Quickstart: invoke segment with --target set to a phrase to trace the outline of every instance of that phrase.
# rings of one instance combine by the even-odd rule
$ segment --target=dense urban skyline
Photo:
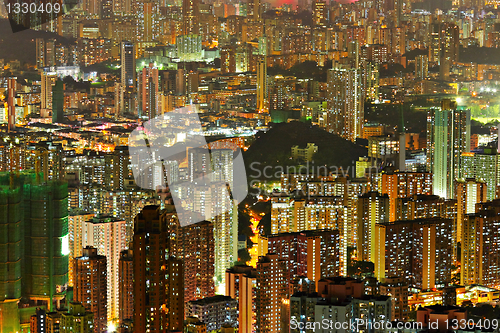
[[[0,333],[82,332],[287,333],[318,332],[499,332],[500,324],[500,8],[497,0],[363,0],[353,1],[173,0],[86,0],[76,3],[55,0],[37,5],[10,0],[0,10],[0,288]]]

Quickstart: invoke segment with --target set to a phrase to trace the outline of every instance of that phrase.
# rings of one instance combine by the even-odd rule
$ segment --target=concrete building
[[[82,228],[82,247],[90,246],[96,248],[98,254],[106,257],[107,267],[107,308],[108,312],[107,314],[108,320],[119,319],[119,265],[120,253],[127,248],[126,239],[126,221],[107,216],[99,216],[87,221],[83,221]]]
[[[447,199],[453,198],[455,193],[453,187],[455,179],[459,177],[461,172],[462,167],[461,154],[470,151],[470,119],[471,115],[470,110],[461,109],[457,109],[456,103],[449,100],[443,100],[440,108],[433,108],[429,110],[427,120],[427,170],[433,173],[433,193]]]
[[[363,136],[364,102],[364,91],[362,85],[362,70],[348,66],[342,66],[338,64],[334,64],[333,68],[328,70],[327,75],[328,105],[326,131],[336,134],[348,140],[352,141]]]
[[[383,173],[381,181],[381,193],[389,196],[390,211],[389,214],[389,221],[396,221],[396,206],[397,198],[407,198],[416,195],[432,195],[432,173],[406,172],[395,172],[393,173]]]
[[[441,218],[425,218],[423,219],[389,222],[377,224],[375,232],[376,245],[375,250],[375,276],[382,281],[386,277],[404,277],[408,282],[409,286],[421,289],[427,289],[443,287],[450,283],[453,261],[453,220]]]
[[[284,261],[280,260],[278,254],[270,253],[265,256],[260,257],[257,263],[256,305],[256,322],[255,327],[257,332],[267,333],[278,332],[281,330],[282,324],[281,322],[283,306],[287,304],[287,297],[285,275],[286,277],[286,266]]]
[[[496,200],[477,204],[477,212],[470,214],[466,214],[462,230],[462,252],[461,285],[480,284],[492,288],[496,288],[500,287],[500,277],[499,252],[500,236],[497,229],[500,225],[500,200]]]
[[[358,214],[357,219],[357,252],[358,260],[369,261],[374,261],[376,248],[375,244],[376,240],[375,228],[376,224],[390,221],[389,220],[389,199],[388,195],[382,195],[377,192],[369,192],[359,197],[357,210]]]
[[[462,179],[457,180],[455,185],[457,202],[457,226],[456,228],[457,242],[462,242],[462,227],[466,214],[471,214],[476,212],[476,203],[486,202],[487,198],[487,186],[485,182],[476,180],[472,178]]]
[[[102,331],[96,331],[94,325],[94,313],[87,311],[85,307],[81,304],[76,302],[70,302],[68,311],[61,314],[60,333],[81,333],[104,332]],[[54,332],[56,331],[47,330],[47,332]]]
[[[217,295],[212,297],[200,299],[195,301],[186,302],[186,315],[199,318],[201,322],[205,323],[209,333],[221,329],[224,324],[228,324],[234,327],[238,327],[238,304],[236,300],[228,296]]]
[[[151,330],[159,331],[165,328],[171,330],[179,330],[183,329],[184,313],[183,286],[184,275],[181,261],[167,257],[168,249],[164,247],[168,242],[168,229],[170,216],[166,212],[162,212],[158,206],[145,206],[135,219],[134,225],[133,248],[134,285],[134,332],[145,333]]]
[[[81,303],[84,308],[94,316],[94,333],[101,333],[107,329],[107,266],[106,257],[98,254],[97,249],[89,246],[83,249],[82,256],[75,258],[73,262],[75,273],[74,296],[75,301]],[[80,312],[77,307],[74,311]]]
[[[391,313],[392,317],[391,318],[392,321],[397,320],[404,321],[408,321],[408,314],[409,310],[408,305],[408,285],[405,281],[405,277],[388,277],[379,285],[380,295],[387,296],[391,297],[392,308]]]
[[[226,271],[226,290],[225,295],[229,296],[238,302],[238,314],[239,332],[244,333],[251,333],[255,331],[256,313],[256,304],[255,300],[256,288],[256,269],[250,266],[241,266],[237,265]]]

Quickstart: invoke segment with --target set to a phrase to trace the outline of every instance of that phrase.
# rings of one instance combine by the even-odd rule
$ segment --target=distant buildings
[[[382,195],[377,192],[369,192],[360,196],[358,200],[358,205],[357,209],[358,213],[357,226],[357,254],[358,260],[369,261],[375,261],[376,243],[376,238],[377,236],[375,230],[377,224],[387,222],[389,221],[389,197],[386,195]]]
[[[364,102],[364,94],[362,84],[362,74],[360,69],[353,68],[336,64],[333,68],[328,70],[327,74],[328,98],[327,96],[328,106],[326,130],[330,132],[338,135],[345,139],[352,141],[363,136]]]
[[[267,111],[267,101],[266,103],[267,95],[267,73],[266,54],[262,55],[259,55],[257,59],[257,86],[256,91],[256,109],[259,113],[263,113]]]
[[[397,172],[393,173],[383,173],[381,181],[381,193],[389,195],[390,213],[389,221],[395,221],[396,219],[397,198],[405,198],[423,194],[428,195],[432,194],[432,173],[402,172]]]
[[[470,110],[465,110],[457,109],[456,103],[449,100],[443,100],[440,108],[429,109],[427,121],[427,163],[428,171],[433,172],[433,190],[435,194],[448,199],[453,198],[454,194],[453,186],[454,180],[460,176],[460,171],[463,166],[460,158],[463,152],[470,152]]]
[[[300,277],[306,277],[316,285],[323,276],[339,276],[341,269],[339,247],[340,239],[338,230],[312,230],[293,233],[283,233],[275,235],[269,235],[263,242],[267,241],[267,252],[278,254],[280,260],[284,260],[286,267],[285,282],[287,290],[291,293],[293,289],[293,284],[296,279]]]
[[[346,210],[343,197],[337,196],[320,196],[300,197],[294,198],[290,195],[283,193],[273,193],[271,200],[271,234],[275,235],[294,232],[298,232],[316,230],[339,230],[339,270],[340,274],[345,274],[347,267],[347,248],[349,232],[349,225],[344,215]],[[328,191],[328,188],[316,188],[317,191]],[[313,190],[311,185],[311,191]]]
[[[305,161],[307,162],[311,162],[314,155],[318,151],[318,147],[313,143],[308,143],[306,147],[307,148],[299,148],[299,146],[292,146],[291,151],[292,159],[297,160]]]

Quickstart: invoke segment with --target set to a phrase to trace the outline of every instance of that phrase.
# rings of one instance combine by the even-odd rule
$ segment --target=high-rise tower
[[[92,247],[84,247],[82,256],[74,259],[73,263],[75,272],[74,297],[75,301],[82,303],[86,310],[94,314],[94,332],[98,333],[106,331],[107,325],[107,266],[106,257],[97,254],[97,249]]]
[[[183,35],[199,34],[199,28],[198,24],[199,14],[199,0],[183,0],[182,4],[183,24]]]
[[[55,83],[52,89],[52,123],[59,123],[63,121],[64,103],[64,83],[58,79]]]
[[[156,116],[159,109],[158,107],[159,95],[159,75],[158,68],[151,63],[150,63],[148,67],[144,67],[138,81],[139,87],[139,103],[141,110],[143,116],[147,116],[150,120]]]
[[[174,258],[169,258],[169,245],[168,220],[171,216],[161,211],[158,206],[147,206],[135,217],[133,243],[134,291],[134,332],[142,333],[151,332],[161,332],[165,330],[181,330],[184,317],[183,285],[184,277],[182,265],[182,261]]]
[[[456,108],[456,103],[449,100],[443,100],[441,108],[434,108],[429,110],[427,120],[427,170],[433,173],[433,190],[435,194],[448,199],[454,197],[454,191],[453,186],[455,179],[459,177],[461,168],[461,154],[470,150],[470,110],[460,110]]]
[[[127,88],[133,88],[135,84],[136,74],[135,58],[135,54],[134,45],[130,42],[125,41],[121,43],[121,83]]]
[[[54,308],[54,302],[60,301],[64,298],[68,280],[68,257],[69,251],[67,225],[68,221],[67,202],[68,193],[67,184],[56,181],[50,181],[46,183],[39,183],[40,177],[32,173],[25,173],[16,174],[11,173],[0,173],[0,215],[4,217],[0,223],[0,311],[3,317],[0,321],[0,331],[20,331],[18,305],[22,298],[46,306],[49,311]]]
[[[8,125],[8,130],[9,132],[15,129],[16,121],[16,99],[17,79],[18,78],[14,77],[12,78],[8,78],[7,101],[7,105],[8,111],[7,109]]]
[[[259,41],[259,54],[257,57],[257,85],[256,108],[259,113],[267,112],[267,105],[266,101],[267,97],[267,37],[261,37]]]
[[[330,133],[334,133],[350,141],[354,141],[358,138],[362,137],[364,118],[364,93],[362,87],[362,70],[348,66],[343,66],[335,64],[333,68],[328,70],[327,75],[327,86],[328,92],[327,103],[327,119],[326,128]]]
[[[88,221],[84,221],[82,227],[82,247],[91,246],[97,248],[98,254],[106,257],[107,265],[107,316],[108,320],[118,319],[119,315],[119,260],[121,251],[126,249],[126,221],[104,216],[100,216]]]

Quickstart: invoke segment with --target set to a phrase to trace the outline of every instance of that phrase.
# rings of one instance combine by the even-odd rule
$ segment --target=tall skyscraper
[[[107,266],[107,317],[109,321],[119,318],[119,261],[121,251],[125,250],[127,246],[126,241],[126,221],[104,216],[100,216],[88,221],[84,221],[82,225],[82,247],[90,246],[97,249],[98,254],[106,257]]]
[[[358,260],[369,261],[374,262],[376,249],[376,235],[375,230],[376,224],[390,221],[389,220],[389,199],[388,195],[382,195],[377,192],[371,192],[359,196],[357,210],[358,214],[357,219],[357,252]]]
[[[134,291],[134,332],[143,333],[150,332],[160,332],[164,330],[181,330],[184,317],[183,284],[184,277],[181,261],[174,258],[169,258],[169,248],[165,246],[168,242],[168,221],[170,217],[157,206],[147,206],[135,217],[133,243]]]
[[[183,28],[183,35],[189,35],[194,34],[198,35],[200,33],[199,30],[198,21],[200,16],[199,11],[199,0],[183,0],[182,3]]]
[[[460,178],[466,179],[470,178],[483,180],[486,184],[487,192],[487,200],[494,200],[497,186],[500,185],[500,155],[493,149],[484,149],[483,152],[465,152],[461,154],[461,161]]]
[[[394,26],[396,27],[400,27],[402,22],[403,8],[403,4],[404,0],[394,0]]]
[[[199,182],[204,176],[206,182],[204,185],[200,184],[194,185],[192,189],[192,211],[199,213],[203,218],[212,222],[214,230],[213,235],[215,242],[215,273],[216,285],[222,285],[225,278],[225,271],[232,266],[237,257],[237,207],[234,200],[230,196],[227,186],[232,188],[233,180],[233,151],[230,149],[215,149],[211,151],[201,148],[193,148],[188,150],[188,176],[191,182]]]
[[[75,272],[74,300],[81,303],[87,311],[92,312],[94,316],[94,333],[100,333],[106,331],[107,327],[107,265],[105,256],[98,255],[97,249],[89,246],[83,249],[83,256],[75,258],[73,263]]]
[[[8,130],[9,132],[14,130],[15,129],[16,121],[16,103],[17,83],[17,79],[18,78],[14,77],[12,78],[8,78],[7,81],[8,85],[7,92],[7,109],[8,107],[7,114]]]
[[[461,285],[465,285],[478,284],[497,289],[500,285],[500,255],[500,236],[498,227],[500,223],[500,200],[498,200],[477,204],[478,212],[466,215],[464,221],[462,232]]]
[[[237,265],[226,271],[226,290],[225,295],[234,298],[238,303],[238,312],[239,316],[238,320],[239,326],[238,328],[240,333],[251,333],[255,331],[256,312],[254,295],[256,286],[256,269],[250,266],[241,266]]]
[[[428,71],[429,65],[428,56],[426,55],[417,55],[415,59],[415,77],[421,79],[426,79],[428,76]]]
[[[120,57],[121,65],[121,84],[125,86],[125,87],[129,89],[133,89],[135,85],[136,76],[135,53],[135,49],[133,43],[124,40],[121,44],[121,59]]]
[[[133,256],[133,249],[123,250],[120,254],[119,267],[119,272],[118,276],[119,280],[119,322],[120,326],[124,325],[127,321],[130,322],[132,321],[134,314],[134,290],[133,292],[134,285]]]
[[[326,25],[327,13],[326,1],[320,0],[313,0],[312,9],[313,21],[313,25],[316,26],[322,26]]]
[[[440,29],[442,60],[443,58],[451,64],[452,63],[458,61],[459,54],[460,38],[460,31],[459,27],[455,24],[446,22],[441,24],[441,31]]]
[[[63,121],[64,117],[64,83],[59,78],[55,83],[52,88],[52,123],[59,123]]]
[[[69,252],[67,228],[68,204],[67,199],[68,193],[67,184],[56,181],[51,181],[44,183],[39,182],[40,178],[34,173],[23,172],[16,175],[12,173],[0,173],[0,201],[4,204],[0,205],[0,214],[5,217],[0,224],[0,277],[0,310],[4,317],[0,322],[0,330],[7,331],[19,331],[20,314],[18,310],[20,301],[36,302],[40,305],[45,305],[50,312],[54,307],[54,302],[60,301],[64,298],[68,280],[68,256]]]
[[[256,108],[259,113],[266,112],[267,106],[266,108],[267,85],[267,59],[266,55],[259,55],[257,59],[257,83]]]
[[[214,277],[215,269],[214,260],[215,254],[214,243],[214,228],[212,223],[208,221],[204,221],[194,224],[181,227],[176,219],[171,219],[170,234],[175,236],[170,239],[170,255],[182,261],[184,269],[184,301],[187,302],[208,297],[215,296],[214,283]]]
[[[68,225],[69,247],[69,258],[68,285],[72,287],[74,286],[74,267],[72,264],[74,258],[82,256],[83,242],[83,226],[84,222],[89,221],[93,219],[94,215],[92,214],[81,212],[71,213],[68,219]]]
[[[261,18],[261,0],[249,0],[252,1],[253,7],[253,18],[254,22],[259,22]]]
[[[451,275],[453,262],[453,221],[448,219],[436,218],[411,220],[382,223],[376,225],[375,236],[376,243],[374,260],[376,277],[383,280],[387,277],[405,277],[410,286],[423,289],[428,289],[446,286],[451,280]]]
[[[36,53],[37,69],[40,69],[45,66],[45,40],[42,38],[37,38],[36,41]]]
[[[154,37],[154,31],[153,33],[155,23],[154,21],[154,17],[155,3],[151,1],[145,1],[142,3],[143,9],[142,7],[143,21],[143,28],[142,32],[143,36],[142,41],[146,42],[150,42],[153,41]]]
[[[279,259],[279,255],[270,253],[265,256],[260,257],[257,265],[256,306],[256,331],[266,333],[281,332],[281,320],[282,308],[286,301],[287,295],[285,278],[286,272],[285,262]]]
[[[41,72],[41,96],[40,100],[41,104],[40,106],[42,114],[48,115],[52,109],[52,88],[58,78],[54,75],[50,75],[45,72]]]
[[[151,62],[148,67],[144,67],[138,81],[139,91],[139,104],[141,112],[141,115],[146,116],[150,119],[156,117],[159,110],[158,104],[159,100],[159,75],[158,68]]]
[[[485,182],[479,181],[470,178],[468,179],[461,179],[456,181],[457,214],[457,226],[456,228],[457,242],[461,242],[462,234],[462,227],[466,214],[471,214],[476,212],[476,203],[486,202],[487,190],[487,186]]]
[[[363,133],[364,113],[364,94],[362,86],[362,70],[335,64],[333,68],[328,70],[327,75],[327,87],[328,91],[327,104],[327,113],[326,130],[337,135],[354,142],[356,138],[361,138]]]
[[[427,170],[433,173],[433,190],[435,194],[448,199],[454,197],[454,191],[453,187],[455,179],[459,177],[462,165],[460,160],[461,154],[470,150],[470,110],[460,110],[456,108],[456,103],[449,100],[443,100],[440,108],[434,108],[429,110],[427,120]]]

